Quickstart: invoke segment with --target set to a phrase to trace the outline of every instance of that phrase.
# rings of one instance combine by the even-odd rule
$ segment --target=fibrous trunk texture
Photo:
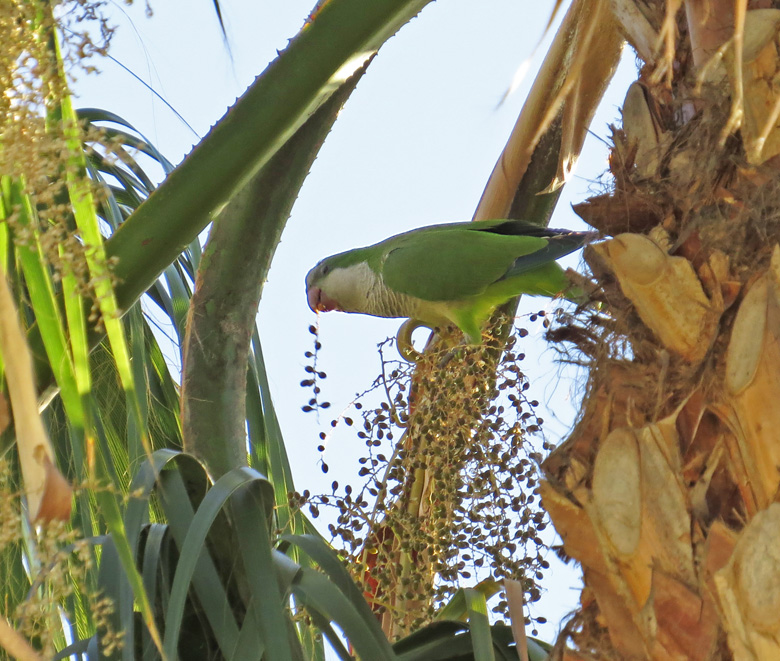
[[[600,311],[579,316],[551,333],[576,360],[590,362],[590,380],[581,418],[569,438],[544,462],[543,502],[563,540],[565,552],[583,565],[584,583],[580,608],[565,628],[555,652],[564,659],[780,659],[780,375],[780,129],[777,124],[780,10],[728,2],[734,13],[703,29],[711,16],[692,0],[675,16],[676,51],[671,81],[659,80],[647,65],[625,99],[622,129],[615,129],[611,165],[615,189],[578,207],[579,214],[608,237],[585,251],[603,304]],[[691,42],[704,51],[691,53]]]

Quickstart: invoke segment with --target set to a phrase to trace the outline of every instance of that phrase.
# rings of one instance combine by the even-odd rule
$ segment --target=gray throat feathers
[[[404,294],[391,291],[382,285],[373,288],[370,298],[371,304],[375,309],[370,313],[378,316],[391,317],[411,317],[415,316],[418,306],[416,300]]]
[[[393,318],[412,317],[416,314],[419,306],[417,299],[402,293],[392,291],[384,285],[382,279],[365,264],[363,264],[362,280],[365,284],[365,300],[367,301],[368,313],[375,316],[389,317]]]

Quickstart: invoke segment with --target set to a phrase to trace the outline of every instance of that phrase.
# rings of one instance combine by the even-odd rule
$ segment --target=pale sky
[[[335,433],[324,456],[331,469],[326,476],[319,470],[318,434],[330,421],[300,411],[309,394],[299,387],[312,339],[307,329],[316,319],[306,304],[303,276],[320,258],[422,225],[469,219],[518,113],[547,46],[541,45],[521,86],[501,106],[497,105],[519,68],[533,54],[554,3],[531,3],[520,0],[442,0],[431,4],[383,47],[344,109],[306,181],[278,249],[261,301],[258,319],[274,401],[288,448],[298,491],[327,492],[332,480],[357,482],[355,462],[363,446],[348,428]],[[255,1],[221,0],[233,55],[232,64],[223,46],[211,0],[152,0],[153,18],[146,19],[141,2],[129,8],[116,3],[114,13],[119,28],[110,53],[163,96],[202,137],[301,26],[314,0]],[[328,372],[323,394],[337,413],[369,385],[380,370],[376,344],[395,334],[401,322],[334,313],[320,317],[320,368]],[[81,79],[76,88],[76,107],[95,106],[118,113],[139,129],[171,162],[178,163],[198,139],[151,92],[111,62],[102,63],[102,74]],[[555,443],[564,438],[574,419],[584,377],[554,363],[556,355],[540,340],[541,324],[530,324],[523,323],[531,332],[524,346],[532,396],[542,402],[546,437]],[[585,227],[569,206],[602,187],[594,182],[606,169],[606,125],[619,119],[618,110],[628,83],[635,78],[634,57],[629,53],[597,115],[576,175],[566,187],[550,226],[578,229]],[[541,638],[553,642],[561,617],[577,603],[577,572],[553,562],[553,572],[545,585],[549,591],[534,611],[550,621],[539,629]],[[546,306],[545,300],[525,298],[518,313],[521,317]],[[563,264],[577,267],[578,254]]]

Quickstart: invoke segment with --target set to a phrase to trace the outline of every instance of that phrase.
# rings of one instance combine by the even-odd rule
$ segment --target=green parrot
[[[571,286],[556,260],[576,250],[596,237],[596,233],[544,228],[522,220],[488,220],[437,225],[420,228],[394,236],[372,246],[350,250],[321,260],[306,276],[307,297],[310,308],[315,312],[336,310],[385,317],[407,317],[433,329],[455,324],[473,345],[482,342],[481,329],[497,306],[521,294],[550,296],[565,295]]]

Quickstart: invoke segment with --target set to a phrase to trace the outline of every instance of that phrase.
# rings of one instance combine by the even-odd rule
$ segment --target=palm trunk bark
[[[566,553],[583,565],[584,583],[580,608],[564,629],[557,647],[558,658],[685,659],[780,659],[780,506],[776,503],[780,481],[780,244],[778,161],[780,130],[777,123],[780,12],[761,3],[687,2],[678,13],[679,3],[640,3],[644,27],[623,25],[629,40],[652,29],[666,47],[653,62],[648,62],[626,98],[622,129],[616,130],[611,167],[616,186],[610,194],[593,198],[578,209],[586,221],[613,237],[585,252],[604,301],[603,312],[554,331],[553,338],[570,341],[591,363],[589,386],[580,421],[566,441],[544,462],[543,502],[563,540]]]

